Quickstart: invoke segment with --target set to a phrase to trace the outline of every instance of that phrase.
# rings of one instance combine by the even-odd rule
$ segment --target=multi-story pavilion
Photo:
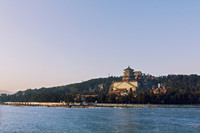
[[[124,95],[128,95],[128,93],[136,91],[136,90],[139,85],[137,80],[135,80],[134,71],[134,70],[130,68],[130,66],[127,67],[129,68],[124,69],[124,73],[122,81],[114,82],[112,83],[111,87],[111,91],[109,91],[109,94],[115,93],[116,94]]]

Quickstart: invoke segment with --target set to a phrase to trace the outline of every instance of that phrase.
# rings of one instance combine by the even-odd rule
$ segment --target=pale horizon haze
[[[200,0],[190,0],[128,0],[124,1],[120,0],[31,0],[0,0],[0,90],[5,90],[14,92],[22,90],[65,85],[84,81],[95,78],[113,76],[123,76],[123,71],[128,65],[135,70],[148,74],[159,76],[171,74],[196,74],[200,75],[200,17]]]

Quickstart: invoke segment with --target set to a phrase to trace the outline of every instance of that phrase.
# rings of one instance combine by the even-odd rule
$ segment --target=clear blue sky
[[[16,0],[0,0],[0,90],[8,90],[13,91],[44,87],[55,86],[84,81],[89,79],[108,76],[108,74],[115,76],[121,76],[123,73],[123,69],[130,65],[133,69],[157,76],[171,74],[200,74],[200,5],[200,0],[110,0]]]

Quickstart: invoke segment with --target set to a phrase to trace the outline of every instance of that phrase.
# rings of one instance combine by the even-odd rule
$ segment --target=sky
[[[144,73],[159,76],[171,74],[196,74],[200,75],[200,10],[200,0],[194,0],[125,0],[51,0],[0,0],[0,90],[8,90],[14,92],[21,90],[57,86],[80,82],[95,78],[113,76],[119,76],[123,75],[123,71],[128,65],[136,71],[141,71]]]

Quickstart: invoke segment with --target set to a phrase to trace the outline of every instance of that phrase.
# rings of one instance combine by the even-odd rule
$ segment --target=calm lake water
[[[38,132],[78,132],[117,132],[133,133],[159,132],[196,132],[200,133],[200,108],[62,108],[40,107],[27,107],[5,106],[0,106],[0,132]]]

